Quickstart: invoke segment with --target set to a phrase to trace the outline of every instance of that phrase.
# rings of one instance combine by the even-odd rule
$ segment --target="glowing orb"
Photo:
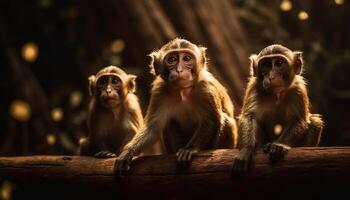
[[[22,56],[25,61],[30,62],[35,62],[38,56],[39,52],[39,50],[37,44],[36,44],[32,42],[27,42],[29,43],[24,44],[22,48]]]
[[[12,102],[10,106],[10,115],[15,119],[22,122],[27,122],[31,117],[31,109],[30,105],[26,102],[22,100],[16,100]]]
[[[54,108],[51,112],[51,119],[52,117],[53,121],[58,122],[62,120],[63,116],[63,110],[60,108]]]

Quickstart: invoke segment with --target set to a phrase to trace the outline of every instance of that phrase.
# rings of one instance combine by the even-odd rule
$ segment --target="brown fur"
[[[236,172],[244,172],[249,169],[256,147],[264,147],[265,152],[269,154],[271,161],[276,161],[283,158],[283,157],[290,147],[311,146],[318,146],[320,140],[323,127],[323,122],[320,115],[310,113],[310,105],[305,81],[301,75],[303,66],[303,61],[301,56],[301,52],[293,52],[287,48],[280,45],[272,45],[262,50],[258,55],[251,56],[251,76],[245,93],[244,102],[238,122],[239,132],[240,132],[239,145],[240,151],[235,160],[233,170]],[[271,88],[267,89],[262,86],[262,83],[268,75],[261,75],[259,61],[265,58],[272,59],[279,59],[281,58],[286,60],[284,71],[275,73],[271,70],[268,72],[274,75],[284,77],[283,89],[276,92]],[[283,129],[280,135],[275,135],[274,128],[276,124],[282,125]]]
[[[113,157],[119,154],[123,148],[141,128],[143,124],[143,118],[139,104],[138,99],[134,93],[135,89],[135,80],[136,76],[127,74],[122,70],[114,66],[110,66],[101,70],[95,75],[89,76],[89,89],[92,96],[89,106],[88,115],[88,124],[89,136],[86,140],[82,142],[80,149],[80,155],[94,155],[98,157]],[[101,91],[96,88],[96,84],[99,78],[103,76],[110,76],[108,75],[117,76],[123,81],[118,105],[112,108],[106,107],[99,97]]]
[[[179,163],[190,162],[192,156],[200,150],[208,149],[229,148],[235,148],[237,143],[237,136],[236,123],[233,116],[234,110],[232,102],[225,89],[207,70],[205,52],[205,48],[197,46],[184,39],[174,39],[162,47],[161,49],[150,54],[152,60],[150,65],[152,74],[153,73],[157,76],[152,85],[151,97],[145,120],[145,125],[141,132],[128,144],[116,163],[116,171],[119,173],[124,170],[128,170],[128,165],[133,155],[158,138],[160,138],[167,153],[177,153],[177,159]],[[171,51],[177,51],[181,52],[186,51],[191,51],[196,60],[195,68],[192,72],[193,80],[193,87],[182,89],[175,88],[167,79],[168,73],[167,68],[163,66],[164,61],[162,59]]]

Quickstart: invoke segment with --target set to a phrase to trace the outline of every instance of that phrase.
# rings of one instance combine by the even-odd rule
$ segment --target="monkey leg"
[[[319,114],[311,114],[310,119],[310,123],[308,124],[308,128],[306,131],[304,140],[303,140],[299,146],[310,147],[314,147],[319,145],[323,129],[324,122]]]
[[[162,139],[166,148],[166,153],[170,154],[175,153],[181,148],[185,146],[186,145],[186,141],[181,134],[183,131],[180,126],[178,122],[175,120],[171,120],[167,126],[165,127]]]
[[[215,137],[213,144],[213,149],[216,149],[237,148],[238,138],[237,127],[235,119],[234,119],[230,117],[225,114],[224,113],[221,122],[221,127],[218,133]]]

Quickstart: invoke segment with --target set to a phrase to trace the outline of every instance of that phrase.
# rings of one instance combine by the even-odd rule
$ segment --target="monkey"
[[[324,124],[320,114],[310,114],[310,104],[305,80],[302,75],[304,64],[301,51],[293,51],[281,45],[273,44],[263,49],[258,55],[254,54],[250,56],[250,68],[251,74],[245,94],[242,109],[238,118],[239,142],[238,146],[239,152],[235,158],[232,171],[235,173],[246,173],[251,167],[253,162],[253,158],[256,148],[262,147],[264,151],[269,157],[269,161],[273,163],[282,159],[291,147],[313,147],[319,145]],[[279,135],[274,133],[274,129],[276,125],[283,126]]]
[[[136,153],[157,139],[161,141],[166,154],[175,154],[178,166],[183,167],[189,166],[193,157],[201,150],[224,148],[235,148],[237,143],[237,131],[236,122],[234,118],[234,109],[233,104],[224,86],[208,71],[207,67],[206,48],[194,44],[187,40],[183,39],[175,38],[157,50],[149,54],[151,60],[149,66],[152,72],[156,77],[152,84],[151,95],[145,119],[145,124],[140,133],[135,136],[116,160],[115,167],[115,171],[117,175],[121,175],[129,169],[132,158]]]
[[[86,140],[81,141],[79,153],[86,156],[94,156],[98,158],[104,158],[115,157],[121,152],[123,147],[130,141],[143,125],[143,117],[137,96],[134,93],[136,89],[135,75],[129,74],[115,66],[109,66],[100,70],[96,75],[92,75],[88,78],[89,82],[89,90],[91,98],[88,111],[88,128],[89,134]]]

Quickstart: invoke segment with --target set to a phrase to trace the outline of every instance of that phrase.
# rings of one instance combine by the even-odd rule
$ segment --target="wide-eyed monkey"
[[[114,157],[120,153],[122,149],[142,127],[143,123],[143,118],[138,99],[134,93],[135,91],[135,82],[136,76],[126,73],[120,68],[113,66],[109,66],[102,69],[95,75],[91,75],[89,78],[89,90],[92,97],[89,105],[88,114],[88,128],[89,134],[88,138],[82,141],[80,147],[80,155],[92,156],[105,158],[106,157]]]
[[[277,161],[283,158],[287,151],[292,147],[318,146],[320,140],[323,127],[323,122],[320,115],[310,113],[310,104],[305,81],[302,76],[303,66],[302,52],[297,51],[293,51],[281,45],[274,44],[265,48],[257,55],[250,56],[251,66],[251,76],[247,87],[241,112],[238,122],[238,128],[240,133],[239,142],[239,152],[235,159],[233,167],[233,172],[246,173],[251,166],[254,154],[257,147],[264,147],[264,152],[268,154],[271,162]]]
[[[170,154],[176,153],[177,162],[182,166],[188,166],[196,153],[201,150],[207,149],[230,148],[236,147],[237,135],[236,121],[233,117],[234,113],[234,108],[231,100],[226,90],[214,77],[207,69],[206,57],[205,52],[206,48],[198,46],[184,39],[177,38],[164,45],[161,49],[150,54],[151,62],[150,64],[151,72],[157,76],[152,85],[151,97],[145,119],[145,124],[140,133],[136,135],[117,159],[115,166],[115,170],[117,174],[121,175],[121,173],[128,170],[132,158],[135,154],[160,136],[161,141],[166,152]]]

